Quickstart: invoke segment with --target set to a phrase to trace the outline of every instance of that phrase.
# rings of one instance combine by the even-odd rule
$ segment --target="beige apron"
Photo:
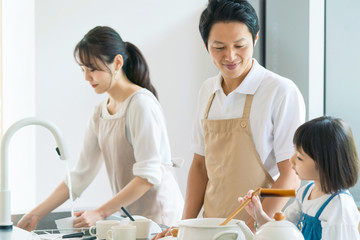
[[[256,150],[252,137],[249,119],[253,95],[247,95],[242,118],[215,120],[208,120],[208,115],[215,93],[213,93],[209,100],[202,123],[205,140],[205,160],[208,177],[209,178],[206,189],[204,203],[204,217],[219,217],[223,218],[227,217],[239,206],[238,197],[243,196],[251,189],[255,189],[259,187],[268,188],[275,182],[265,168]],[[242,211],[234,218],[246,221],[249,217],[246,211]]]
[[[120,191],[135,177],[133,174],[133,166],[136,162],[135,160],[133,147],[129,143],[126,137],[126,130],[125,126],[126,120],[126,113],[122,117],[113,119],[105,119],[100,117],[97,131],[99,140],[99,144],[104,160],[107,172],[114,196]],[[181,217],[183,206],[183,199],[177,183],[174,177],[173,166],[162,164],[161,169],[162,179],[161,184],[153,187],[149,190],[138,200],[126,207],[129,212],[133,215],[140,215],[151,219],[156,222],[170,226],[177,224]],[[133,96],[137,94],[145,94],[135,92],[128,103],[127,108]],[[99,117],[101,114],[101,106],[98,110]]]

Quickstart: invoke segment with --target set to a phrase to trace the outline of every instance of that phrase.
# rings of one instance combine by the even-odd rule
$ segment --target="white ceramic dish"
[[[243,235],[242,231],[237,224],[242,220],[238,220],[232,219],[227,225],[223,226],[219,225],[226,219],[224,218],[199,218],[197,219],[189,219],[180,221],[179,226],[179,230],[177,239],[180,240],[215,240],[219,239],[236,240],[245,240],[245,236]]]

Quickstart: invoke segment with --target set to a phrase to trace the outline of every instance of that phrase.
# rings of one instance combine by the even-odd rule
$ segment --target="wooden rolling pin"
[[[253,192],[252,196],[257,195],[261,197],[295,197],[296,195],[295,189],[276,189],[262,188],[258,188]],[[246,205],[250,203],[251,199],[248,198],[222,223],[219,225],[225,225],[238,214],[241,210],[245,208]]]

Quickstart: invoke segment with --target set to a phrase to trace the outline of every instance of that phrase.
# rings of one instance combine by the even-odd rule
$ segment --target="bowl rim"
[[[228,228],[232,228],[234,227],[239,228],[237,224],[239,222],[243,220],[236,219],[232,219],[228,224],[224,225],[221,225],[219,224],[226,220],[226,218],[193,218],[191,219],[185,219],[180,221],[179,224],[179,228],[181,227],[200,228],[224,228],[222,229]],[[220,223],[212,224],[206,224],[206,223],[202,225],[194,225],[194,222],[208,221],[212,221],[210,220],[215,220],[219,222]]]

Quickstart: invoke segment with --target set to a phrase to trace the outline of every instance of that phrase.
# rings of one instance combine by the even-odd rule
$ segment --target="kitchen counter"
[[[32,233],[19,228],[14,226],[12,230],[0,230],[0,240],[30,240],[32,236]]]
[[[0,230],[0,240],[32,240],[34,236],[32,232],[28,232],[15,226],[24,214],[14,214],[11,216],[11,220],[13,223],[13,231],[5,230]],[[39,221],[36,230],[40,231],[41,230],[52,230],[57,228],[55,222],[56,219],[58,219],[71,216],[71,212],[67,210],[63,210],[65,211],[52,212]],[[168,227],[164,225],[160,225],[150,231],[154,232],[160,232]],[[113,215],[107,218],[109,220],[120,220],[123,218],[118,216]],[[167,238],[163,239],[167,240]]]

